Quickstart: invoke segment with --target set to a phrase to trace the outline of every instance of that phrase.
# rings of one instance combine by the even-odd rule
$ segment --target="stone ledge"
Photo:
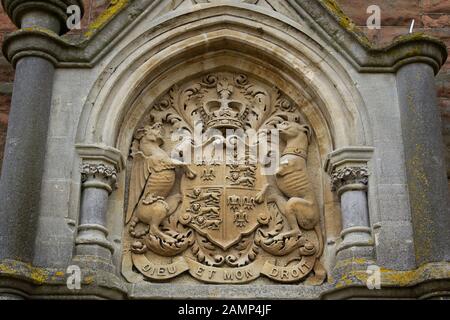
[[[119,173],[124,167],[124,158],[119,150],[105,145],[93,144],[77,144],[75,145],[77,152],[84,163],[94,163],[99,164],[112,165]]]
[[[81,283],[81,290],[71,290],[67,288],[67,277],[71,275],[66,273],[66,269],[61,269],[38,267],[20,261],[10,260],[0,261],[0,294],[12,292],[25,298],[37,298],[56,296],[60,299],[62,298],[77,299],[96,298],[105,299],[124,299],[127,295],[127,287],[123,280],[111,273],[89,269],[81,269],[82,278]]]
[[[335,16],[322,1],[309,1],[287,0],[302,17],[306,11],[309,15],[309,23],[319,25],[322,30],[321,36],[327,38],[335,49],[342,52],[359,72],[390,73],[395,72],[405,64],[416,63],[425,63],[431,65],[437,74],[447,58],[447,50],[445,44],[439,40],[422,34],[414,34],[403,37],[385,48],[376,48],[371,43],[364,40],[352,29],[345,28],[337,21]],[[107,46],[111,44],[125,28],[137,20],[138,15],[151,5],[148,1],[128,3],[128,1],[118,1],[119,4],[105,14],[106,18],[99,19],[104,22],[97,23],[80,43],[71,43],[66,39],[56,35],[47,37],[47,41],[42,42],[42,30],[27,30],[17,31],[7,38],[3,46],[3,51],[8,60],[14,63],[13,58],[21,51],[26,52],[32,48],[34,52],[44,52],[54,58],[54,63],[59,67],[71,67],[90,68],[94,66],[96,60],[105,53]],[[227,3],[202,5],[201,9],[193,11],[182,11],[166,15],[166,19],[161,21],[159,25],[152,28],[147,32],[159,33],[164,32],[164,27],[168,21],[185,20],[195,21],[203,16],[216,16],[243,15],[247,12],[252,12],[252,19],[259,20],[264,19],[274,19],[285,24],[290,29],[297,27],[288,19],[281,21],[260,10],[249,10],[249,5],[243,5]],[[226,19],[222,19],[218,23],[226,23]]]
[[[40,56],[52,62],[55,66],[59,66],[62,60],[72,60],[72,66],[76,66],[79,63],[87,63],[87,60],[84,56],[83,50],[77,49],[71,44],[65,41],[55,33],[45,29],[39,28],[26,28],[11,33],[6,36],[3,43],[3,54],[14,67],[20,58],[26,56]]]
[[[411,287],[430,280],[450,280],[450,262],[437,262],[423,265],[416,269],[403,271],[386,269],[380,266],[381,276],[381,287]],[[369,265],[376,265],[376,262],[364,259],[359,259],[355,258],[337,262],[336,268],[341,270],[341,274],[333,279],[331,281],[337,289],[351,285],[365,285],[370,275],[366,273],[366,267]]]
[[[59,298],[76,299],[96,298],[103,299],[130,299],[193,298],[200,299],[205,298],[218,299],[229,297],[236,299],[244,299],[249,298],[251,293],[255,299],[255,289],[259,294],[256,299],[340,299],[368,297],[381,298],[429,298],[445,295],[450,291],[450,262],[441,262],[426,264],[414,270],[402,271],[389,270],[381,268],[381,290],[368,290],[366,284],[369,274],[357,267],[368,262],[363,259],[352,259],[347,261],[339,262],[348,269],[339,278],[331,279],[321,286],[289,285],[263,285],[259,286],[239,285],[222,286],[208,285],[150,284],[129,284],[114,274],[88,269],[82,269],[82,289],[78,291],[72,291],[67,288],[66,280],[69,275],[62,269],[35,267],[29,264],[17,261],[7,260],[0,263],[0,293],[9,293],[19,295],[25,298],[48,298],[54,296]]]

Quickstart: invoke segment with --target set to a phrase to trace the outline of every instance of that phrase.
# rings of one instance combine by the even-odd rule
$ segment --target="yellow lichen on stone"
[[[349,279],[347,274],[346,274],[341,277],[341,278],[337,283],[335,287],[338,288],[345,287],[343,286],[348,286],[353,284],[353,281],[350,279]]]
[[[419,267],[418,269],[402,271],[386,269],[387,268],[380,268],[381,278],[381,287],[406,287],[413,286],[426,280],[433,279],[446,279],[450,278],[450,268],[448,263],[445,262],[441,263],[429,264]],[[339,281],[336,283],[335,288],[340,288],[352,285],[366,285],[370,275],[363,270],[352,270],[342,275]]]
[[[16,273],[18,272],[9,266],[5,264],[0,264],[0,273],[3,274],[9,274],[11,275]]]
[[[61,271],[57,271],[55,274],[56,277],[64,277],[65,273]]]
[[[92,284],[94,282],[94,278],[91,276],[86,276],[84,279],[84,283],[87,284]]]
[[[85,32],[85,36],[89,38],[90,37],[99,29],[103,26],[123,8],[131,1],[129,0],[111,0],[110,6],[93,22],[89,25],[87,31]]]
[[[31,270],[30,274],[30,278],[36,282],[36,283],[41,284],[45,283],[47,281],[49,273],[45,269],[32,267]]]
[[[331,11],[339,14],[340,15],[345,15],[345,14],[338,4],[333,0],[322,0],[322,3]]]
[[[337,262],[336,267],[341,268],[350,265],[358,265],[358,266],[367,264],[371,263],[370,261],[364,258],[350,258],[352,259],[348,259],[340,261]]]
[[[345,13],[340,7],[335,0],[321,0],[321,2],[325,7],[337,20],[342,27],[357,36],[358,40],[363,44],[368,47],[373,47],[373,44],[367,37]]]
[[[396,285],[397,286],[406,286],[411,285],[414,281],[418,279],[420,275],[418,273],[419,270],[403,271],[393,271],[385,269],[381,269],[382,277],[382,279],[383,283]]]

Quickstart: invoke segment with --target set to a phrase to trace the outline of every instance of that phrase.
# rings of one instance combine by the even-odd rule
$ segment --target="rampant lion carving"
[[[164,144],[163,137],[163,128],[161,123],[157,123],[152,126],[147,126],[137,132],[135,138],[135,142],[139,143],[138,151],[133,154],[133,167],[131,175],[129,201],[126,222],[128,223],[134,214],[134,216],[131,226],[132,234],[136,236],[136,232],[134,229],[137,223],[142,222],[149,226],[148,232],[153,235],[157,236],[169,243],[173,243],[177,241],[161,231],[159,227],[162,221],[175,212],[181,202],[181,195],[177,194],[169,197],[174,185],[176,177],[175,169],[183,166],[189,178],[195,178],[196,174],[192,171],[184,164],[170,158],[169,155],[160,147]]]

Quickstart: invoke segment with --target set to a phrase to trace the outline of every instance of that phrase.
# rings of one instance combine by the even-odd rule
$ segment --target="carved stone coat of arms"
[[[278,90],[246,75],[218,71],[173,87],[151,107],[148,115],[134,135],[129,158],[123,274],[138,274],[148,281],[167,281],[188,275],[204,283],[221,284],[249,283],[263,277],[282,283],[298,283],[306,279],[309,284],[322,284],[326,274],[320,261],[323,249],[319,207],[307,170],[308,150],[312,137],[311,129],[302,122],[297,106]]]

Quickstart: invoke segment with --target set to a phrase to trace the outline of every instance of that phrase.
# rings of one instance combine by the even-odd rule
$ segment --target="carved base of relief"
[[[248,283],[264,277],[280,283],[298,283],[306,280],[309,285],[320,285],[325,280],[326,274],[320,262],[323,249],[319,209],[306,169],[306,162],[311,135],[309,127],[298,123],[300,116],[294,105],[276,89],[251,80],[247,76],[228,73],[207,75],[199,81],[173,88],[155,105],[149,118],[150,123],[136,132],[130,156],[132,163],[127,211],[123,273],[130,281],[138,281],[143,277],[150,281],[169,281],[184,274],[205,283],[218,284],[239,284]],[[252,142],[236,134],[229,138],[224,134],[230,130],[246,130],[263,131],[278,130],[284,147],[276,146],[281,154],[281,164],[271,175],[267,175],[267,163],[262,165],[249,154],[261,141]],[[177,145],[173,145],[173,137],[164,133],[182,129],[192,134],[195,126],[199,121],[205,125],[205,130],[214,129],[214,135],[207,136],[200,143],[185,138]],[[174,160],[173,153],[185,156],[202,148],[201,157],[189,162],[185,158]],[[270,153],[264,149],[264,158]]]
[[[164,228],[169,236],[180,239],[177,243],[168,243],[156,236],[148,235],[135,242],[130,250],[126,253],[131,256],[134,267],[149,280],[156,281],[166,281],[177,277],[184,273],[188,273],[196,279],[206,283],[217,284],[242,284],[251,282],[263,276],[281,283],[298,283],[309,276],[311,284],[321,284],[325,279],[325,272],[321,270],[318,251],[320,246],[318,236],[315,231],[306,231],[300,236],[292,237],[281,240],[275,239],[284,229],[277,230],[277,224],[283,223],[274,218],[281,214],[273,212],[269,219],[269,224],[259,228],[250,236],[244,238],[235,245],[226,251],[215,245],[205,237],[192,231],[181,232]],[[313,279],[319,269],[319,281]]]

